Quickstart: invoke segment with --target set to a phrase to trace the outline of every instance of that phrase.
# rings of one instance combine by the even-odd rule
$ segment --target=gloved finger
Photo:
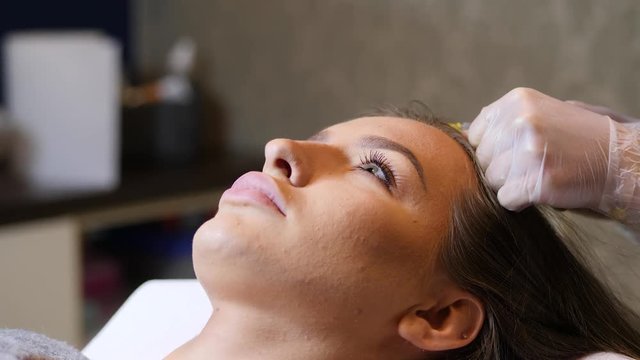
[[[513,211],[519,211],[531,205],[526,193],[525,186],[521,182],[511,181],[500,188],[497,194],[497,197],[500,204],[507,209]]]
[[[467,138],[472,146],[476,147],[479,145],[487,127],[489,121],[488,116],[491,111],[489,106],[484,107],[472,122],[467,132]]]
[[[513,161],[513,151],[509,150],[499,155],[494,157],[485,172],[485,177],[487,182],[492,189],[497,190],[504,186],[505,183],[511,174]]]
[[[492,161],[495,154],[494,150],[496,145],[496,141],[499,141],[498,138],[494,137],[495,133],[490,136],[485,135],[482,140],[477,147],[475,154],[479,164],[482,169],[486,170]]]
[[[640,121],[640,119],[636,118],[616,112],[604,106],[594,105],[575,100],[567,100],[565,102],[584,109],[589,111],[603,115],[608,116],[615,121],[622,123],[629,123],[636,122]]]
[[[521,139],[523,131],[527,130],[530,125],[527,121],[522,121],[520,117],[514,118],[512,116],[490,123],[479,145],[476,149],[476,156],[482,169],[486,170],[493,161],[499,156],[506,152],[511,152],[513,148],[522,146]]]
[[[487,132],[491,132],[491,128],[499,127],[501,123],[511,120],[518,112],[519,107],[518,105],[520,100],[517,94],[523,91],[517,88],[510,91],[489,105],[484,107],[472,122],[469,130],[468,139],[474,147],[480,146]]]

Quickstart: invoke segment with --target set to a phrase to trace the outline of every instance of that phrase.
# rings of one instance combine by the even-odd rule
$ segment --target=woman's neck
[[[207,324],[199,335],[173,352],[167,359],[171,360],[198,359],[235,360],[306,359],[310,360],[345,359],[383,359],[388,358],[399,359],[398,354],[410,354],[414,350],[392,331],[385,333],[377,330],[365,321],[350,324],[337,317],[323,317],[316,319],[311,316],[301,317],[232,304],[217,304]]]

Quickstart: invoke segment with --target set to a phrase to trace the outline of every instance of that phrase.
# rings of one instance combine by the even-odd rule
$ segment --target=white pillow
[[[162,359],[170,354],[173,350],[194,337],[200,332],[208,320],[212,311],[209,299],[197,280],[151,280],[140,286],[128,299],[104,327],[89,343],[81,352],[91,360],[128,360]]]
[[[175,349],[199,334],[211,315],[212,310],[209,299],[197,280],[155,280],[147,281],[134,292],[104,327],[81,352],[91,360],[128,360],[163,359]],[[625,356],[608,353],[598,353],[584,358],[581,360],[634,360]]]

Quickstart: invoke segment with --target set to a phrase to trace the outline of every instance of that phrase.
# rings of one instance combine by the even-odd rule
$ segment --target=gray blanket
[[[89,360],[77,350],[64,342],[52,339],[40,334],[25,330],[17,329],[0,329],[0,360],[29,360],[33,359],[42,360]]]

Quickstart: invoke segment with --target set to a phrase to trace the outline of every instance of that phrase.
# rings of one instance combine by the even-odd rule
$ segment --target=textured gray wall
[[[216,95],[227,112],[226,135],[229,148],[260,153],[265,142],[274,137],[306,137],[316,130],[383,103],[403,104],[414,98],[428,103],[437,114],[471,121],[482,107],[516,86],[530,86],[563,99],[572,98],[606,105],[640,117],[640,2],[633,0],[536,0],[222,0],[138,0],[136,19],[138,26],[136,55],[139,68],[147,74],[157,74],[162,67],[167,49],[179,36],[188,35],[196,39],[201,51],[196,77],[208,95]],[[640,275],[640,249],[623,240],[611,243],[604,239],[614,234],[605,230],[594,245],[612,274],[617,274],[625,283],[622,296],[640,310]]]
[[[472,119],[482,107],[515,86],[530,86],[561,98],[574,98],[603,104],[640,116],[640,82],[637,74],[640,67],[640,2],[633,0],[536,0],[267,0],[139,0],[136,15],[139,26],[136,55],[140,69],[151,75],[161,69],[168,46],[179,36],[188,35],[196,39],[201,51],[198,78],[209,94],[216,94],[228,113],[227,132],[230,148],[260,151],[267,140],[274,137],[306,137],[315,130],[383,103],[403,104],[412,99],[421,99],[440,115],[462,119]]]

